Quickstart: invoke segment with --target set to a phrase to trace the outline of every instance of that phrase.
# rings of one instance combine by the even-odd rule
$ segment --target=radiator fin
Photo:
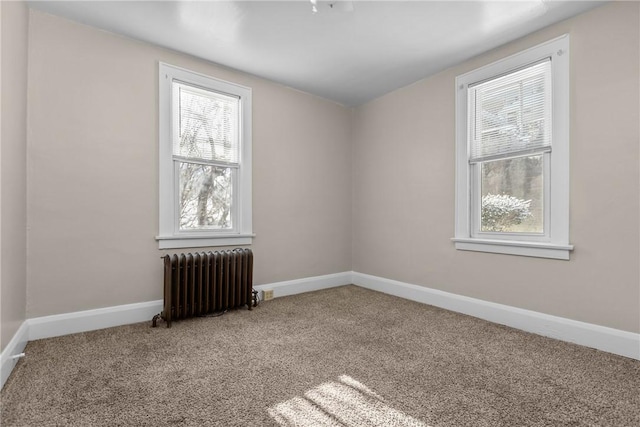
[[[192,317],[209,315],[229,309],[247,306],[250,311],[252,306],[253,255],[251,249],[238,249],[233,250],[166,255],[163,257],[164,263],[164,305],[163,312],[159,315],[167,322],[167,327],[171,326],[172,321]]]

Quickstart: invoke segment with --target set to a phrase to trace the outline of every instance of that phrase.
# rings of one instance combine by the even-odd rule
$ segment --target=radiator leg
[[[161,316],[161,314],[156,314],[152,319],[152,327],[157,327],[157,321]]]
[[[253,290],[252,292],[253,296],[253,307],[257,307],[259,302],[258,297],[258,291]],[[253,309],[252,308],[251,304],[250,306],[249,304],[249,310]]]

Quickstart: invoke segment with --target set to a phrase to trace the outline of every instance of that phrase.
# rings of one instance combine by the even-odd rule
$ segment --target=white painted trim
[[[0,355],[1,370],[0,373],[0,390],[1,390],[19,359],[14,357],[23,352],[29,339],[29,328],[28,321],[24,321],[20,326],[10,341]]]
[[[151,301],[89,310],[27,319],[29,330],[29,340],[48,338],[118,326],[148,321],[150,322],[153,316],[161,312],[163,308],[163,300]]]
[[[163,300],[151,301],[47,316],[28,319],[21,326],[0,356],[2,361],[2,386],[17,363],[17,359],[10,359],[13,355],[22,353],[28,341],[65,335],[148,321],[151,325],[151,318],[163,310]],[[274,289],[274,297],[279,297],[351,284],[351,272],[338,273],[254,286],[255,290]]]
[[[340,286],[352,284],[352,272],[344,272],[340,273],[312,277],[280,282],[258,285],[254,285],[254,290],[261,291],[271,289],[274,291],[274,298],[292,295]]]
[[[571,249],[561,249],[561,247],[572,247],[569,243],[569,186],[570,102],[570,36],[567,34],[458,76],[455,81],[456,140],[455,187],[455,238],[455,249],[569,260]],[[551,65],[553,93],[552,103],[553,149],[551,155],[546,154],[549,161],[545,163],[545,177],[550,173],[551,178],[545,180],[545,236],[509,236],[506,232],[496,237],[497,244],[487,243],[494,237],[477,238],[478,214],[479,198],[478,181],[475,177],[473,169],[469,164],[468,125],[468,86],[501,75],[546,58],[552,58]],[[544,248],[523,245],[528,242],[532,243],[546,241],[551,247]],[[517,245],[504,244],[503,240],[513,240],[522,243]]]
[[[156,238],[160,249],[166,249],[213,246],[248,245],[252,243],[252,94],[251,88],[164,63],[158,62],[158,72],[159,178],[158,184],[159,192],[159,232]],[[233,184],[234,194],[231,208],[233,229],[218,232],[206,231],[193,231],[185,232],[179,230],[178,209],[176,202],[178,193],[173,152],[172,132],[174,124],[172,120],[173,97],[172,84],[174,80],[223,94],[239,97],[240,101],[240,116],[239,127],[240,149],[236,177]],[[220,235],[214,239],[213,234]]]
[[[570,253],[573,249],[573,245],[559,245],[548,243],[497,240],[470,238],[452,238],[451,240],[455,242],[456,249],[462,250],[497,253],[555,259],[570,260]]]
[[[228,246],[251,245],[255,234],[249,235],[236,235],[214,236],[193,236],[185,238],[176,236],[157,236],[156,239],[158,241],[159,249],[195,248],[200,247]]]
[[[352,284],[365,288],[454,311],[518,329],[561,340],[640,360],[640,334],[610,328],[485,301],[384,278],[355,272],[338,273],[280,282],[255,285],[254,289],[260,291],[267,289],[274,289],[274,297],[280,297]],[[0,389],[4,384],[18,360],[11,357],[23,352],[28,341],[65,335],[142,322],[151,321],[152,317],[162,311],[163,300],[152,301],[34,318],[25,320],[0,356],[2,364]]]
[[[536,334],[578,344],[611,353],[635,359],[640,360],[640,334],[573,320],[477,299],[375,276],[353,272],[352,277],[355,285],[411,300],[443,308]]]

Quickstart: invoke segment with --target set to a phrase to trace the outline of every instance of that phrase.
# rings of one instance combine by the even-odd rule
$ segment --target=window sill
[[[524,256],[565,260],[570,260],[570,253],[573,249],[573,245],[562,245],[547,243],[542,243],[515,241],[496,240],[467,238],[451,238],[455,245],[456,249],[461,250],[485,252]]]
[[[199,247],[221,246],[250,245],[255,234],[225,234],[227,235],[210,236],[212,235],[201,236],[157,236],[156,239],[158,241],[159,249],[194,248]]]

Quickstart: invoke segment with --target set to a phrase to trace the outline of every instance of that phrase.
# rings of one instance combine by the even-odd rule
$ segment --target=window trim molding
[[[569,242],[569,168],[570,122],[570,93],[569,75],[570,60],[570,35],[566,34],[456,77],[455,83],[456,135],[455,210],[455,236],[453,240],[455,249],[568,260],[573,247]],[[548,238],[520,239],[509,236],[495,234],[495,238],[489,233],[483,233],[478,238],[473,236],[472,220],[473,212],[471,168],[469,164],[467,97],[469,85],[503,75],[545,58],[552,57],[552,83],[553,87],[552,114],[553,149],[549,164],[551,179],[548,196],[550,217],[548,227]]]
[[[155,237],[160,249],[240,245],[250,245],[254,236],[252,229],[252,94],[251,88],[222,80],[165,63],[158,62],[158,81],[159,171],[159,235]],[[171,117],[172,103],[172,89],[171,82],[176,80],[240,98],[240,142],[239,168],[236,179],[239,196],[233,200],[237,225],[232,232],[228,230],[214,231],[180,231],[176,220],[178,213],[175,205],[177,186],[174,176],[175,172],[172,147],[172,130],[174,125]]]

